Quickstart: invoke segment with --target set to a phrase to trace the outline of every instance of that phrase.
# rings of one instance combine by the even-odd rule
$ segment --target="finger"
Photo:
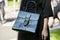
[[[42,39],[44,39],[44,36],[42,34]]]
[[[44,40],[48,39],[47,38],[47,36],[44,36]]]
[[[46,40],[45,36],[44,39],[45,40]]]

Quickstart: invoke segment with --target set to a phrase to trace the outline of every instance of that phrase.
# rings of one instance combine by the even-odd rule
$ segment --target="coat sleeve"
[[[46,0],[45,3],[43,11],[43,18],[49,17],[53,16],[53,14],[51,6],[51,0]]]

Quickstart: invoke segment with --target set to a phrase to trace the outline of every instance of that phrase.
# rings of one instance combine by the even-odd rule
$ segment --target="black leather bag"
[[[20,10],[17,18],[15,23],[12,28],[12,29],[17,30],[21,30],[19,31],[23,30],[21,31],[26,31],[30,32],[35,33],[36,31],[37,26],[40,15],[41,14],[36,13],[36,6],[37,6],[35,2],[36,1],[30,1],[26,3],[26,10],[24,11],[22,11]],[[27,10],[27,5],[30,3],[32,3],[35,7],[35,13],[25,11]]]

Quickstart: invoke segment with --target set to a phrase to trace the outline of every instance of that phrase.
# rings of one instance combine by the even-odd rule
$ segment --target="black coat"
[[[42,30],[43,28],[44,18],[49,18],[47,17],[53,16],[51,5],[51,0],[32,0],[35,1],[37,5],[36,8],[35,8],[37,13],[41,14],[40,18],[39,19],[37,29],[35,34],[28,32],[24,32],[20,31],[18,34],[18,40],[42,40],[41,35]],[[26,3],[29,1],[33,1],[31,0],[22,0],[21,5],[20,11],[21,10],[25,11],[26,8]],[[35,6],[30,6],[33,4],[29,4],[27,10],[26,11],[31,12],[35,12],[34,7]],[[48,35],[47,40],[50,40],[49,29],[47,27],[48,33]]]

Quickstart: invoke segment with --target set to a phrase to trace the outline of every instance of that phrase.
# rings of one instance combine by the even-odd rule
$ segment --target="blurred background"
[[[13,25],[16,20],[16,19],[18,15],[19,10],[21,2],[21,0],[5,0],[5,8],[4,6],[5,12],[5,20],[6,18],[7,22],[3,24],[0,23],[0,40],[17,40],[18,35],[18,31],[13,31],[12,28]],[[55,22],[52,28],[50,28],[50,40],[60,40],[60,21],[58,19],[54,19],[56,20],[53,22]],[[57,10],[53,8],[57,7],[58,3],[60,6],[60,0],[56,1],[57,0],[51,0],[51,4],[53,12],[54,14],[54,10]],[[50,25],[48,26],[51,26],[53,21],[53,17],[50,17],[49,20],[48,24]],[[59,11],[56,13],[59,13],[58,15],[60,18],[60,15]],[[58,10],[60,7],[59,5]]]
[[[52,28],[50,28],[50,40],[60,40],[60,0],[51,0],[52,9],[53,11],[53,15],[55,15],[56,14],[58,18],[53,19],[56,21],[53,22],[55,22]],[[52,16],[50,19],[50,25],[51,25],[53,18],[52,20]],[[58,19],[59,17],[59,21]]]

